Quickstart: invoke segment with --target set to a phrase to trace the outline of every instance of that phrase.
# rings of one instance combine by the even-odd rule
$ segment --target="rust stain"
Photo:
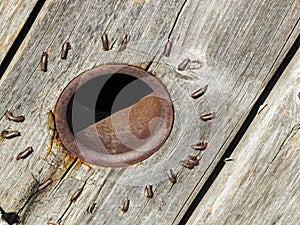
[[[53,145],[54,141],[58,138],[58,133],[56,132],[55,123],[55,118],[53,113],[50,109],[47,114],[47,122],[48,130],[50,130],[50,137],[48,143],[48,148],[46,153],[43,159],[46,159],[49,155],[51,152]]]
[[[55,128],[55,118],[53,113],[50,109],[47,114],[48,119],[47,124],[48,122],[48,129],[53,131],[57,130]]]
[[[136,163],[145,159],[158,150],[167,137],[172,126],[173,118],[173,111],[170,98],[165,87],[162,83],[158,82],[150,73],[133,66],[127,65],[110,64],[97,67],[76,77],[63,91],[58,100],[55,111],[55,123],[58,135],[53,141],[57,145],[66,147],[67,150],[89,164],[84,163],[86,165],[111,166],[118,167]],[[116,69],[120,73],[140,79],[148,76],[147,84],[153,87],[152,92],[142,98],[137,102],[131,106],[118,111],[99,121],[95,121],[95,124],[92,124],[87,127],[76,132],[76,139],[84,143],[84,148],[79,149],[80,145],[76,141],[74,135],[69,128],[68,119],[67,104],[78,89],[79,82],[84,76],[85,82],[90,82],[95,76],[99,77],[110,72],[115,73]],[[149,140],[152,133],[159,129],[159,137],[151,139],[152,143],[147,144],[144,151],[133,151],[144,145]],[[130,143],[130,147],[123,144],[124,140],[118,137],[126,137],[126,143]],[[102,154],[98,157],[94,157],[95,151]],[[163,98],[156,96],[156,94],[163,95]],[[99,137],[102,145],[99,148]],[[53,127],[51,122],[49,127]],[[164,120],[164,124],[160,121]]]
[[[75,156],[69,152],[65,149],[63,149],[67,152],[66,153],[65,159],[68,161],[74,161],[76,158],[76,156]]]
[[[55,132],[56,134],[54,139],[54,143],[59,147],[63,147],[65,149],[59,137],[57,132]]]
[[[60,224],[50,221],[48,221],[47,224],[50,225],[63,225],[65,224]]]
[[[48,144],[48,148],[46,153],[43,159],[45,159],[48,157],[52,150],[53,144],[55,144],[58,148],[62,148],[64,151],[65,156],[64,157],[64,164],[67,165],[71,164],[77,157],[68,151],[67,150],[63,145],[59,137],[55,127],[54,116],[52,112],[53,111],[49,111],[47,115],[48,115],[48,128],[50,131],[51,132]],[[92,168],[90,165],[82,160],[78,159],[72,170],[73,170],[83,165],[87,166],[90,170]]]
[[[81,166],[81,165],[85,165],[84,166],[88,167],[89,170],[92,169],[91,165],[88,163],[78,158],[78,162],[77,162],[75,167],[77,168]]]
[[[65,154],[65,164],[66,164],[68,168],[72,162],[77,159],[76,163],[73,166],[70,171],[70,173],[75,170],[82,166],[83,165],[87,167],[89,171],[91,169],[93,168],[86,162],[78,158],[74,155],[68,151],[63,147],[63,149],[64,149],[66,153]]]
[[[48,139],[47,150],[45,156],[43,157],[44,161],[50,154],[52,150],[53,145],[54,141],[56,143],[58,142],[55,141],[57,137],[57,132],[55,131],[51,131],[51,134],[49,140]]]

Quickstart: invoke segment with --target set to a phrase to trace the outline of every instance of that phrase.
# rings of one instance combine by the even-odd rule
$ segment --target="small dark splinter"
[[[216,117],[216,113],[214,111],[213,113],[209,113],[201,115],[200,118],[202,121],[206,122],[206,121],[214,119]]]
[[[16,160],[23,159],[27,158],[27,157],[33,153],[33,151],[32,147],[28,147],[23,151],[21,152],[17,155]]]
[[[195,99],[199,98],[200,97],[206,93],[208,86],[207,84],[206,86],[195,91],[191,94],[191,97]]]
[[[182,160],[181,163],[182,166],[189,169],[193,169],[195,165],[188,160],[186,159],[187,160]]]
[[[41,68],[41,71],[46,72],[47,72],[48,58],[48,54],[47,52],[43,52],[42,55],[40,64]]]
[[[226,158],[225,157],[224,162],[227,162],[234,161],[234,159],[230,158]]]
[[[195,144],[191,145],[191,147],[195,150],[202,151],[206,149],[208,145],[208,143],[206,142],[202,142]]]
[[[190,62],[190,59],[185,59],[183,62],[178,65],[177,69],[180,71],[184,71],[187,67]]]
[[[70,200],[71,202],[75,202],[81,194],[83,190],[83,188],[78,189],[71,197]]]
[[[177,174],[174,174],[173,170],[171,168],[168,172],[168,178],[171,183],[174,184],[177,182]]]
[[[7,110],[6,109],[5,115],[8,120],[15,122],[23,122],[25,120],[25,116],[24,115],[14,116],[13,113]]]
[[[172,47],[172,41],[170,40],[169,39],[164,48],[163,54],[165,57],[169,57],[170,55],[170,54]]]
[[[261,105],[258,110],[258,113],[256,114],[260,114],[268,105],[269,104],[263,104],[265,105]]]
[[[50,225],[58,225],[60,224],[50,221],[48,221],[47,224]]]
[[[95,203],[93,203],[88,207],[87,212],[89,213],[93,213],[95,207],[97,203],[93,202]]]
[[[14,130],[13,131],[3,130],[1,134],[2,137],[7,139],[11,139],[19,136],[22,134],[18,131]]]
[[[46,181],[39,185],[41,186],[38,187],[38,191],[40,192],[47,188],[47,187],[53,183],[53,180],[50,178],[46,180]]]
[[[121,207],[120,207],[123,212],[127,212],[129,208],[130,200],[128,197],[122,202]]]
[[[195,156],[189,155],[187,159],[189,163],[193,164],[195,166],[199,165],[199,160],[197,156]]]
[[[66,41],[62,46],[61,53],[61,59],[66,59],[68,54],[68,52],[71,48],[71,44],[70,43]]]
[[[148,198],[153,198],[154,193],[153,195],[152,185],[147,185],[145,188],[145,196]]]
[[[106,34],[104,34],[101,36],[103,49],[104,51],[108,51],[109,49],[109,42],[108,35]]]
[[[121,45],[119,51],[120,52],[125,50],[130,39],[130,36],[127,34],[125,34],[123,39],[121,43]]]

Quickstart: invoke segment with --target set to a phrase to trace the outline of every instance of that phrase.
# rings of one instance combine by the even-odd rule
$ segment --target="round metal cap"
[[[118,65],[103,65],[85,72],[73,79],[63,91],[58,100],[55,111],[55,116],[56,128],[62,143],[66,149],[84,161],[94,165],[106,167],[117,167],[130,165],[141,161],[147,158],[157,151],[167,138],[171,130],[173,122],[173,110],[171,100],[168,92],[165,86],[153,75],[143,70],[133,66],[116,64]]]

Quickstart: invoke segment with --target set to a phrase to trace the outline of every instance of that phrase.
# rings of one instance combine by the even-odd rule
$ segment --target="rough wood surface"
[[[13,123],[1,117],[0,129],[17,129],[22,133],[21,137],[1,142],[0,168],[1,174],[0,193],[1,207],[8,211],[18,211],[23,224],[45,224],[48,220],[60,221],[64,224],[177,224],[224,152],[255,101],[271,77],[299,33],[299,20],[300,10],[298,1],[232,1],[136,1],[58,1],[47,1],[15,58],[0,81],[1,99],[0,112],[4,113],[6,109],[13,110],[15,114],[26,114],[26,120],[22,123]],[[70,156],[57,142],[53,141],[53,131],[48,128],[47,112],[54,109],[59,95],[69,81],[82,72],[98,65],[111,62],[126,63],[148,69],[165,83],[173,100],[175,119],[172,131],[168,139],[158,152],[138,165],[116,169],[86,166]],[[191,170],[181,167],[179,161],[191,154],[198,154],[188,146],[206,139],[209,143],[208,149],[201,155],[200,165]],[[101,36],[104,32],[108,33],[113,44],[113,50],[104,52],[101,45]],[[39,66],[40,58],[43,51],[50,52],[48,72],[41,72]],[[66,39],[73,45],[66,60],[60,60],[60,47]],[[180,72],[176,68],[179,63],[187,57],[196,62],[192,64],[195,68]],[[35,152],[25,160],[15,161],[16,155],[28,146],[32,146]],[[188,95],[196,89],[209,84],[206,94],[196,101]],[[172,188],[166,173],[170,168],[179,173],[178,181]],[[36,193],[37,185],[50,177],[55,182],[41,193]],[[118,52],[119,44],[126,33],[130,34],[131,38],[126,51]],[[169,38],[174,42],[170,57],[162,57],[163,47]],[[200,114],[217,111],[217,118],[206,123],[199,120]],[[154,186],[154,199],[145,199],[144,188],[148,183]],[[130,208],[125,214],[120,211],[120,204],[126,197],[130,198]],[[77,190],[83,187],[83,192],[76,202],[70,204],[70,197]],[[87,213],[87,207],[95,202],[97,204],[93,213]]]
[[[0,64],[8,52],[9,49],[15,40],[17,36],[22,28],[26,20],[29,16],[37,1],[38,0],[2,0],[0,3]]]
[[[299,143],[300,137],[299,110],[300,100],[299,98],[300,52],[299,50],[283,74],[265,102],[268,105],[258,114],[232,155],[233,161],[226,163],[225,167],[222,171],[193,214],[188,224],[286,224],[299,224],[300,216],[299,212],[300,208],[299,200],[300,196],[299,190],[300,186],[299,178],[300,162],[300,148]]]

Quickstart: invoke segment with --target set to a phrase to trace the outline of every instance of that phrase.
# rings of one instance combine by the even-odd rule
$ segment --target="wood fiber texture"
[[[300,197],[299,190],[300,186],[299,179],[300,160],[299,155],[299,141],[300,137],[299,110],[300,100],[299,98],[300,52],[299,50],[287,68],[263,105],[261,105],[266,107],[258,114],[232,155],[233,161],[227,163],[212,187],[207,193],[187,224],[215,224],[222,220],[222,224],[297,224],[300,218],[299,212],[300,206],[298,201]]]
[[[21,133],[20,137],[0,142],[0,191],[1,207],[7,211],[19,212],[22,224],[45,224],[50,221],[68,224],[178,224],[244,121],[253,105],[278,67],[300,32],[299,24],[300,6],[299,1],[285,0],[223,1],[192,1],[188,0],[154,1],[112,0],[100,1],[60,1],[48,0],[45,4],[19,49],[0,81],[0,113],[4,114],[5,110],[11,110],[16,114],[23,114],[27,117],[23,123],[16,123],[9,121],[3,116],[0,121],[0,129],[18,129]],[[125,63],[143,68],[157,76],[166,86],[172,98],[175,118],[170,136],[160,150],[146,160],[136,165],[120,168],[103,168],[86,165],[68,154],[54,137],[55,133],[50,129],[47,115],[49,110],[54,110],[59,95],[69,82],[81,73],[94,67],[105,63]],[[197,153],[201,159],[198,166],[191,170],[181,167],[180,160]],[[100,36],[107,32],[111,41],[112,51],[103,51]],[[49,53],[48,72],[42,72],[39,65],[41,56],[44,51]],[[61,45],[68,40],[72,47],[66,60],[60,60]],[[15,157],[28,146],[32,146],[34,153],[26,159],[17,161]],[[190,145],[201,141],[208,141],[208,148],[202,153],[195,152]],[[190,97],[191,92],[208,84],[207,93],[197,100]],[[172,186],[168,179],[167,172],[172,168],[178,175],[178,182]],[[36,192],[39,184],[51,177],[55,181],[42,192]],[[172,40],[173,46],[169,57],[165,57],[161,54],[168,39]],[[154,197],[148,200],[144,195],[144,187],[149,184],[153,185]],[[120,43],[126,33],[131,37],[126,50],[119,52]],[[200,115],[216,111],[216,118],[210,121],[204,122],[199,119]],[[193,61],[185,71],[178,71],[177,67],[186,57]],[[131,200],[128,211],[123,213],[119,207],[127,197]],[[80,188],[84,190],[76,201],[70,203],[71,195]],[[86,208],[97,202],[93,213],[88,213]]]
[[[0,63],[4,58],[9,50],[26,21],[35,5],[37,2],[37,0],[2,0],[0,3]]]

